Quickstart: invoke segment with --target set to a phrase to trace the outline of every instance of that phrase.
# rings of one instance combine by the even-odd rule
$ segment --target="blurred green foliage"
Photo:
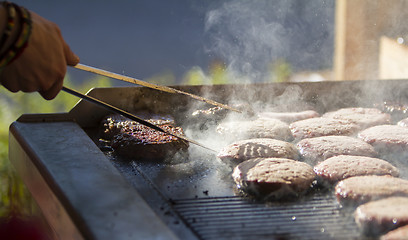
[[[170,71],[164,71],[164,72],[154,75],[151,77],[147,79],[144,80],[147,81],[147,82],[159,85],[168,85],[166,86],[175,85],[176,83],[176,78],[174,74]]]
[[[282,59],[278,59],[278,60],[270,64],[270,71],[272,74],[271,82],[288,82],[292,74],[292,68],[291,66],[286,60]]]
[[[37,93],[21,93],[23,92],[13,93],[7,91],[4,87],[0,86],[0,184],[0,216],[5,216],[12,210],[24,215],[32,215],[36,209],[35,204],[26,188],[14,170],[8,159],[8,134],[10,124],[18,118],[22,113],[44,113],[67,112],[77,103],[79,99],[64,92],[62,92],[54,99],[50,101],[46,101]],[[91,79],[82,84],[74,84],[67,75],[64,82],[65,86],[70,87],[84,93],[95,86],[102,87],[107,87],[111,86],[111,81],[107,78],[103,77],[99,77]]]
[[[200,67],[194,67],[192,68],[187,72],[182,80],[182,84],[187,85],[202,85],[221,84],[225,84],[233,82],[229,79],[229,75],[227,69],[225,65],[222,61],[214,61],[210,64],[207,75]]]
[[[217,60],[211,63],[207,72],[205,72],[199,67],[194,67],[189,70],[184,76],[182,80],[181,84],[188,85],[201,85],[224,84],[232,84],[247,83],[252,81],[245,76],[240,76],[228,69],[224,62]],[[270,77],[265,81],[269,82],[288,82],[293,73],[293,70],[290,64],[284,59],[279,59],[269,64],[269,67],[267,71]]]

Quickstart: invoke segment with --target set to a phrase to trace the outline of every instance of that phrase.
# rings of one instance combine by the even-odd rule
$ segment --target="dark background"
[[[332,67],[334,11],[335,0],[258,0],[254,1],[180,0],[95,1],[72,0],[66,1],[36,0],[19,0],[14,2],[22,5],[59,25],[66,41],[80,58],[82,63],[143,79],[151,77],[162,72],[171,72],[179,79],[194,66],[198,66],[205,72],[212,61],[220,60],[232,70],[255,77],[254,81],[261,79],[269,64],[278,59],[283,59],[289,62],[295,71],[327,69]],[[69,69],[68,73],[76,79],[81,80],[90,75],[84,75],[77,70]]]

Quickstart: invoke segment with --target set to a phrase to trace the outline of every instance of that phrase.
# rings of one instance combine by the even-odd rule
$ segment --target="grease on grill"
[[[384,102],[374,104],[374,108],[375,107],[386,113],[392,114],[391,115],[394,121],[399,121],[400,119],[408,117],[408,103],[405,103],[397,101],[393,101],[385,100],[387,101],[382,101]]]
[[[408,113],[408,105],[399,102],[393,101],[385,101],[379,104],[375,104],[376,107],[380,107],[381,110],[387,112],[392,113],[396,112],[405,113],[403,114]]]

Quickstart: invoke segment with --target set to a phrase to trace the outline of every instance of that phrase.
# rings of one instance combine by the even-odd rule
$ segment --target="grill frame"
[[[32,194],[57,239],[133,239],[137,238],[148,239],[178,239],[174,234],[151,209],[145,201],[121,175],[83,130],[74,121],[46,122],[50,120],[37,115],[36,122],[15,122],[10,126],[9,149],[9,157],[16,170]],[[34,121],[31,115],[29,120]],[[74,152],[70,147],[75,148]]]
[[[58,236],[79,239],[132,239],[136,236],[152,239],[201,239],[200,235],[187,217],[178,211],[181,199],[173,199],[162,193],[155,183],[149,180],[150,175],[143,175],[144,170],[131,165],[117,165],[99,149],[94,138],[100,119],[109,113],[104,109],[84,101],[80,101],[69,113],[57,114],[36,114],[24,115],[11,125],[9,155],[11,161],[31,192]],[[322,112],[342,107],[355,106],[367,106],[385,99],[402,100],[408,102],[408,81],[402,80],[388,81],[362,81],[303,83],[284,83],[240,85],[196,86],[178,86],[179,89],[226,103],[230,95],[234,99],[249,100],[254,92],[257,98],[254,104],[261,107],[264,102],[272,103],[278,109],[304,107],[304,105],[296,105],[300,100],[314,106]],[[87,94],[131,112],[135,110],[146,110],[158,113],[173,113],[177,121],[184,122],[189,108],[197,109],[201,105],[185,97],[159,92],[149,89],[137,88],[101,88],[92,90]],[[187,199],[207,199],[206,193],[200,189]],[[129,168],[134,170],[124,171],[120,168]],[[213,197],[221,198],[226,196],[221,194]],[[290,100],[284,97],[292,94]],[[279,239],[287,237],[279,235]]]

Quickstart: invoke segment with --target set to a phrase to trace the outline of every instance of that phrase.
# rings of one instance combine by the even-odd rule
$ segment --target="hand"
[[[62,37],[59,27],[54,23],[47,20],[33,12],[30,11],[32,22],[32,31],[27,46],[19,57],[4,68],[0,75],[0,83],[6,88],[12,92],[16,92],[20,91],[27,92],[33,92],[38,91],[44,99],[50,100],[56,97],[62,88],[64,79],[66,72],[67,65],[73,66],[79,63],[79,58],[70,49]]]

